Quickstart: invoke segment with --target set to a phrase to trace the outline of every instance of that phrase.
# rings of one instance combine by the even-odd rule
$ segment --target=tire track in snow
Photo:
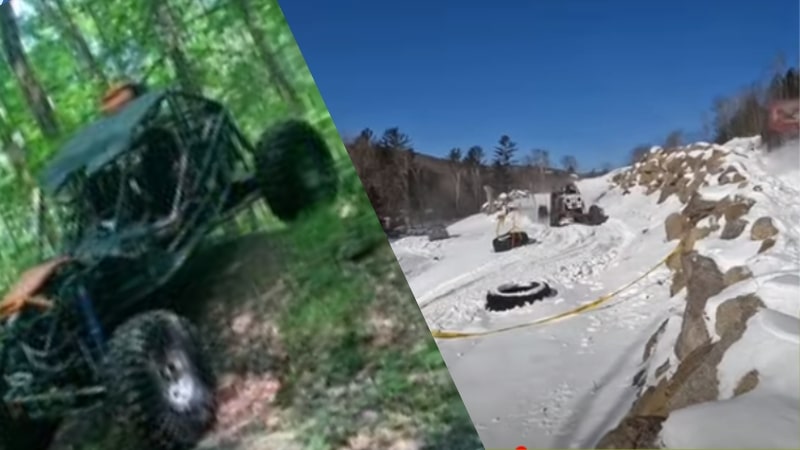
[[[572,233],[555,233],[551,228],[546,228],[534,238],[537,242],[528,246],[520,248],[493,259],[463,274],[440,283],[438,287],[419,296],[418,301],[422,309],[445,297],[451,295],[467,286],[476,284],[499,269],[503,269],[516,264],[525,259],[531,257],[531,252],[541,248],[552,249],[550,253],[540,256],[544,258],[551,258],[559,254],[564,258],[586,250],[592,245],[591,241],[587,242],[585,236]],[[566,243],[563,247],[559,245],[554,245],[543,247],[545,242],[549,241],[552,235],[556,244]],[[564,236],[576,238],[567,240]]]
[[[548,251],[543,255],[535,245],[545,246],[545,242],[520,249],[519,256],[500,267],[495,262],[482,265],[479,269],[484,272],[426,301],[422,308],[429,326],[437,328],[459,329],[477,322],[486,328],[491,328],[492,319],[512,317],[521,313],[530,314],[530,309],[525,307],[503,312],[486,313],[483,308],[485,291],[502,283],[530,278],[529,273],[536,273],[535,279],[547,282],[557,289],[571,289],[576,284],[585,284],[590,288],[598,289],[600,285],[588,283],[614,261],[630,241],[631,234],[623,222],[616,220],[610,220],[600,227],[583,227],[579,225],[558,229],[559,241],[568,243],[566,247],[554,246],[546,247]],[[492,266],[493,271],[487,272],[486,266]],[[529,262],[517,265],[526,258]]]
[[[443,292],[438,293],[434,296],[421,301],[420,304],[421,308],[425,308],[437,301],[447,297],[465,288],[478,284],[487,277],[493,275],[497,271],[519,263],[529,257],[529,252],[524,253],[520,252],[513,255],[513,258],[503,258],[498,265],[498,260],[491,261],[482,265],[477,268],[458,277],[449,280],[446,284],[454,284],[449,289]],[[587,244],[573,247],[567,247],[567,251],[555,251],[541,257],[547,259],[560,256],[554,260],[551,259],[550,262],[555,262],[561,259],[565,259],[591,249],[591,244]]]

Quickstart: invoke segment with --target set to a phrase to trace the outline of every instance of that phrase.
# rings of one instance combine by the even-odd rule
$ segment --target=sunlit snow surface
[[[519,445],[537,448],[593,447],[602,435],[616,425],[636,398],[631,379],[641,368],[644,344],[662,322],[672,316],[656,349],[655,361],[671,358],[685,302],[682,293],[669,298],[670,272],[662,266],[603,307],[555,324],[520,329],[481,338],[439,341],[440,348],[486,448],[513,448]],[[647,196],[637,186],[626,196],[609,182],[615,173],[577,183],[587,203],[598,203],[611,218],[600,227],[570,226],[555,229],[536,222],[534,208],[523,210],[515,222],[539,243],[504,253],[492,253],[491,242],[497,226],[493,218],[480,213],[448,227],[453,239],[431,242],[424,237],[407,237],[392,244],[428,324],[435,329],[478,331],[506,327],[568,310],[628,283],[658,263],[676,244],[665,242],[664,218],[683,207],[674,196],[657,205],[658,194]],[[756,278],[737,284],[707,302],[711,322],[719,302],[755,291],[768,307],[750,319],[745,335],[729,349],[719,366],[720,400],[675,411],[664,424],[661,439],[670,448],[800,448],[800,344],[800,202],[800,150],[796,145],[766,155],[749,139],[737,139],[725,145],[726,163],[733,164],[762,191],[740,191],[757,202],[747,216],[751,224],[758,217],[771,216],[780,232],[777,245],[762,255],[755,254],[760,244],[749,242],[749,227],[739,239],[724,241],[713,235],[698,243],[697,250],[715,259],[722,270],[746,263]],[[545,280],[559,291],[557,297],[511,311],[488,314],[483,308],[486,291],[508,281]],[[759,384],[753,391],[732,399],[732,390],[738,380],[753,368],[760,372]],[[720,198],[736,192],[736,185],[717,185],[715,177],[709,177],[709,185],[700,190],[708,198]],[[648,383],[653,381],[653,370],[648,368]]]

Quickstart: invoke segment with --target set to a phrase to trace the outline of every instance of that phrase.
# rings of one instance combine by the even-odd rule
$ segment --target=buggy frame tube
[[[77,292],[77,301],[87,325],[88,334],[95,347],[96,357],[101,358],[104,353],[105,343],[105,337],[103,333],[102,327],[93,306],[92,301],[86,289],[83,285],[79,285]]]

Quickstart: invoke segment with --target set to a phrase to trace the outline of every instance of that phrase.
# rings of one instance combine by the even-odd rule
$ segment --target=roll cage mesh
[[[212,214],[215,206],[228,184],[228,177],[244,154],[242,138],[221,104],[188,94],[170,94],[163,99],[133,131],[133,145],[126,151],[93,173],[77,172],[71,176],[64,188],[66,199],[61,205],[65,220],[67,242],[74,243],[88,232],[99,230],[116,231],[131,226],[149,226],[155,233],[176,239],[167,244],[169,249],[179,248],[186,233],[181,233],[183,227],[202,220],[204,215]]]

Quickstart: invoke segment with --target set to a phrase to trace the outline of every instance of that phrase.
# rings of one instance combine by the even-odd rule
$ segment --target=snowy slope
[[[671,272],[663,265],[601,307],[563,321],[469,339],[439,340],[439,346],[486,448],[543,447],[592,447],[626,415],[637,394],[631,379],[641,368],[645,343],[666,318],[670,318],[653,358],[675,358],[671,353],[686,303],[683,295],[669,296]],[[677,244],[665,240],[664,220],[684,206],[674,195],[659,205],[656,197],[635,186],[627,194],[610,182],[618,170],[602,177],[578,183],[587,203],[598,203],[611,218],[603,226],[551,228],[524,217],[517,224],[539,243],[496,255],[490,247],[497,227],[491,218],[480,213],[449,227],[452,239],[428,243],[425,238],[405,238],[392,244],[430,328],[463,331],[491,330],[524,323],[571,309],[627,284],[658,264]],[[733,290],[757,291],[768,307],[751,318],[744,336],[729,349],[719,367],[722,401],[697,405],[674,412],[664,424],[660,440],[668,447],[800,447],[798,408],[800,370],[798,338],[800,271],[800,208],[795,197],[800,190],[800,169],[789,164],[799,151],[791,148],[789,160],[781,162],[754,149],[754,140],[738,140],[725,145],[726,159],[762,189],[750,214],[772,216],[782,237],[771,251],[755,256],[757,244],[740,240],[725,241],[711,236],[697,244],[699,251],[717,260],[720,267],[748,263],[755,277],[731,287],[717,302],[734,296]],[[545,280],[559,291],[557,297],[503,313],[487,313],[483,308],[486,291],[508,281]],[[749,441],[729,432],[730,423],[748,417],[748,411],[771,423],[768,437],[750,429]],[[731,399],[732,383],[757,364],[761,382],[750,393]],[[704,196],[725,196],[736,186],[711,184],[700,188]],[[647,369],[649,382],[653,383],[653,370]]]

